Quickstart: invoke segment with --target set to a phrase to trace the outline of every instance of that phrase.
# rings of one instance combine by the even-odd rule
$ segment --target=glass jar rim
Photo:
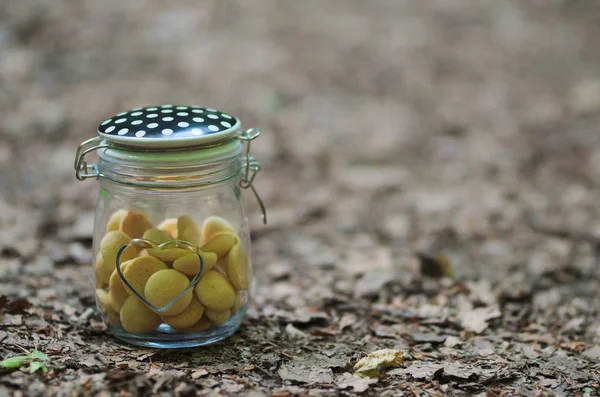
[[[199,165],[224,161],[240,156],[243,150],[243,146],[240,140],[236,137],[210,145],[206,145],[176,149],[150,150],[142,150],[138,148],[108,144],[104,141],[99,144],[105,147],[97,151],[100,160],[104,165],[113,164],[135,165],[140,167],[149,166],[168,166],[173,167],[195,165]]]
[[[262,134],[257,128],[251,128],[238,132],[234,137],[211,144],[180,149],[146,150],[127,148],[105,141],[100,137],[91,138],[81,143],[76,152],[74,164],[75,173],[78,180],[84,180],[88,178],[103,178],[117,183],[143,187],[176,188],[199,187],[222,182],[240,175],[239,186],[244,189],[251,189],[261,207],[263,223],[267,222],[265,206],[252,183],[260,169],[260,165],[250,153],[251,142]],[[98,151],[99,161],[90,165],[84,156],[94,151]],[[149,173],[138,175],[141,171],[160,170],[165,173],[156,178]],[[245,155],[241,155],[244,148],[244,141],[246,145]],[[182,170],[184,175],[177,174]]]
[[[234,179],[241,174],[243,164],[241,156],[243,145],[239,139],[229,139],[228,141],[211,147],[204,146],[185,150],[143,150],[117,147],[110,145],[98,151],[99,160],[96,166],[96,171],[99,178],[120,184],[144,188],[142,187],[165,189],[196,188],[205,187]]]

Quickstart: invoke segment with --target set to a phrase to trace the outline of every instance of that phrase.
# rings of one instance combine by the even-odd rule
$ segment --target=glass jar
[[[257,129],[240,130],[240,121],[231,115],[212,109],[193,106],[162,105],[129,110],[106,119],[98,127],[98,136],[81,143],[74,162],[78,180],[94,177],[100,181],[93,237],[95,296],[109,333],[122,340],[135,345],[162,348],[176,348],[204,345],[224,339],[234,333],[240,325],[248,304],[252,287],[251,251],[248,221],[244,211],[241,189],[251,188],[259,202],[266,223],[264,207],[252,183],[260,167],[250,153],[250,142],[261,134]],[[86,155],[97,150],[98,163],[87,164]]]

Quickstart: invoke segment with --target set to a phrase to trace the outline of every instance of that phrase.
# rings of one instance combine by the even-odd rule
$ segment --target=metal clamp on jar
[[[261,166],[250,153],[251,142],[261,134],[257,129],[240,130],[240,121],[231,115],[213,109],[194,106],[164,105],[134,109],[120,113],[103,121],[98,128],[98,136],[83,142],[77,150],[74,167],[77,179],[97,178],[100,182],[93,239],[96,299],[109,333],[124,341],[141,346],[168,348],[198,346],[216,342],[233,334],[240,325],[249,301],[252,283],[251,251],[248,221],[244,211],[241,189],[251,188],[259,203],[266,224],[265,208],[252,183]],[[88,164],[85,155],[97,150],[98,163]]]

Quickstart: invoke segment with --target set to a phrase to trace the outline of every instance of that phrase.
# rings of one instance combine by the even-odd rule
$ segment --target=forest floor
[[[179,1],[176,5],[155,0],[34,1],[7,0],[0,15],[0,360],[38,350],[49,358],[30,375],[29,366],[0,373],[0,396],[156,395],[253,396],[599,395],[600,391],[600,130],[600,9],[595,0],[499,1],[266,1]],[[163,103],[195,104],[225,110],[241,119],[245,127],[259,127],[264,132],[252,149],[263,167],[255,183],[269,211],[269,224],[262,226],[253,196],[246,195],[252,227],[253,257],[257,286],[247,318],[235,336],[209,347],[172,351],[135,348],[107,336],[95,306],[91,275],[92,224],[98,183],[75,181],[72,163],[77,144],[94,135],[97,123],[109,115],[135,107]],[[381,369],[378,378],[357,378],[352,367],[362,358],[381,349],[397,349],[403,361]],[[451,265],[452,275],[440,278],[442,258]]]

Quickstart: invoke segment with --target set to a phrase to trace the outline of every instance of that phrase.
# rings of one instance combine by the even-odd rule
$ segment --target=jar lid
[[[235,134],[240,125],[239,120],[231,115],[214,109],[197,106],[173,105],[152,106],[132,109],[112,116],[101,122],[97,129],[100,137],[112,142],[127,146],[145,148],[179,148],[206,144],[227,138]]]

